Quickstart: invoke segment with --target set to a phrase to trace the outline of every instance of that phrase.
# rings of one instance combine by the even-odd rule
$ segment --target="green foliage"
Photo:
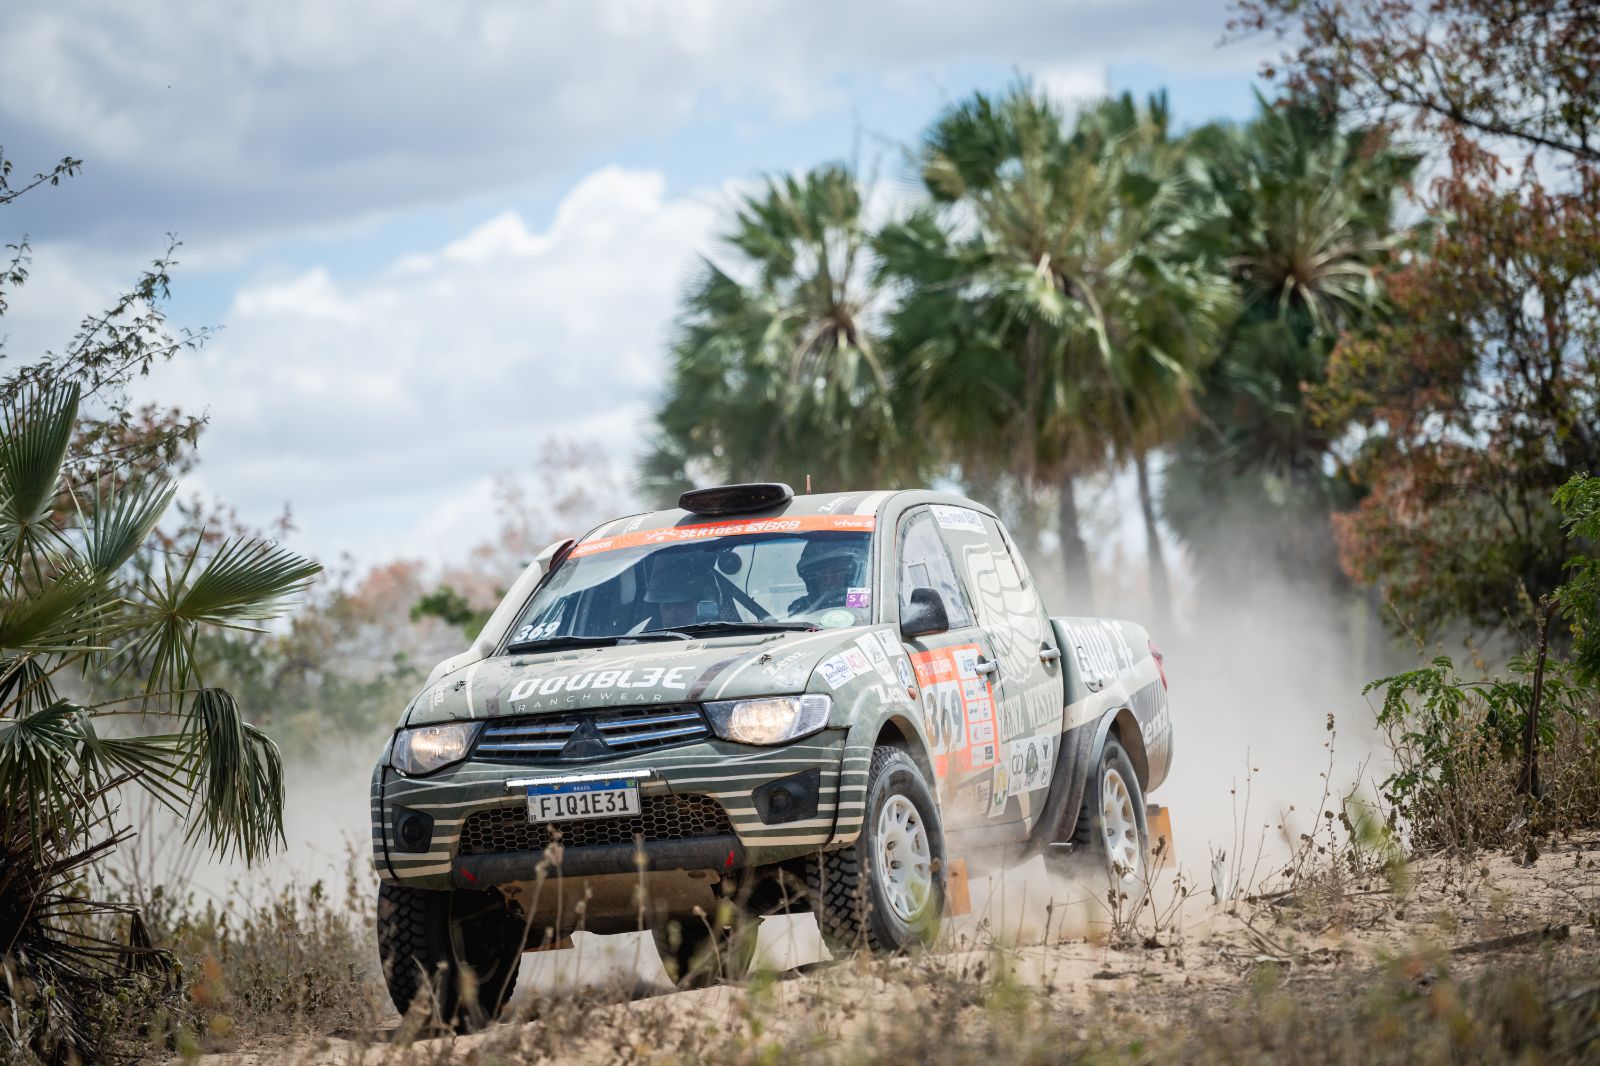
[[[449,625],[461,629],[469,640],[475,640],[494,610],[474,608],[464,596],[450,585],[445,584],[421,597],[410,608],[409,616],[413,622],[429,617],[437,618]]]
[[[786,479],[799,486],[812,473],[817,490],[873,485],[897,467],[910,440],[899,435],[874,327],[880,293],[874,282],[863,194],[855,175],[842,165],[827,165],[800,176],[769,180],[764,192],[743,198],[722,242],[731,259],[726,267],[708,259],[683,303],[666,391],[656,411],[658,433],[653,454],[644,464],[645,486],[663,497],[673,497],[692,482],[696,467],[729,480]]]
[[[1364,692],[1383,692],[1378,721],[1388,732],[1397,760],[1382,788],[1409,824],[1417,844],[1471,849],[1505,842],[1514,830],[1513,815],[1523,809],[1512,794],[1532,786],[1521,775],[1537,689],[1537,717],[1531,724],[1537,759],[1545,768],[1535,797],[1537,828],[1541,831],[1593,828],[1600,819],[1600,699],[1590,658],[1600,609],[1592,538],[1600,528],[1600,494],[1593,479],[1579,475],[1555,495],[1577,555],[1571,562],[1573,578],[1552,595],[1575,632],[1573,659],[1549,655],[1548,647],[1509,659],[1503,675],[1477,679],[1462,679],[1450,657],[1438,656],[1427,666],[1372,682]]]
[[[1335,580],[1339,573],[1328,515],[1353,503],[1350,487],[1330,463],[1340,430],[1318,418],[1309,390],[1325,380],[1331,354],[1342,332],[1363,328],[1384,313],[1378,273],[1400,236],[1393,218],[1396,200],[1418,164],[1417,156],[1396,149],[1380,129],[1342,127],[1335,117],[1305,102],[1272,103],[1258,97],[1258,113],[1249,123],[1204,126],[1190,137],[1211,209],[1195,235],[1194,249],[1228,274],[1239,308],[1201,378],[1201,418],[1175,449],[1175,463],[1165,484],[1164,512],[1184,541],[1214,561],[1256,568],[1264,555],[1276,559],[1288,574]],[[1229,549],[1247,531],[1249,560],[1231,560]],[[1226,566],[1214,565],[1210,572],[1224,584],[1233,576]]]
[[[92,898],[84,888],[89,868],[115,850],[132,831],[120,821],[120,801],[136,789],[188,821],[189,838],[204,838],[212,853],[258,861],[282,840],[283,775],[277,747],[245,720],[231,693],[211,685],[194,652],[203,632],[248,630],[282,612],[321,568],[272,544],[242,537],[216,545],[202,532],[180,543],[154,533],[174,494],[172,475],[199,424],[174,415],[130,414],[122,390],[132,376],[199,339],[166,334],[160,304],[166,293],[170,251],[106,312],[87,317],[67,350],[32,360],[0,382],[0,958],[7,972],[0,1000],[0,1047],[56,1060],[113,1055],[122,1024],[171,993],[170,957],[150,945],[135,914],[126,946],[107,935],[107,924],[129,909]],[[0,163],[0,204],[76,171],[76,161],[68,160],[19,189],[6,186],[9,165]],[[3,281],[13,287],[26,279],[26,242],[21,242]],[[106,414],[83,414],[91,397]]]
[[[1579,677],[1589,685],[1600,685],[1600,478],[1579,473],[1558,490],[1553,500],[1561,512],[1568,540],[1579,551],[1570,561],[1567,582],[1556,591],[1555,598],[1564,619],[1569,623],[1572,643],[1572,664]]]

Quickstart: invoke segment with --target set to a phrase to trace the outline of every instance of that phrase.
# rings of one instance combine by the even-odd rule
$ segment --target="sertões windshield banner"
[[[738,520],[633,531],[608,537],[585,541],[574,548],[571,554],[574,558],[606,551],[642,546],[677,543],[722,537],[824,531],[870,532],[875,529],[875,517],[855,515],[797,515],[777,518]]]

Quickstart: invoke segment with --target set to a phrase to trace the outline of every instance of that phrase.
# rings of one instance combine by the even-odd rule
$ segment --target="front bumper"
[[[715,739],[572,767],[540,766],[470,760],[424,778],[406,778],[384,765],[373,775],[373,861],[381,878],[423,888],[480,888],[556,875],[567,877],[673,870],[704,870],[724,873],[808,854],[834,841],[846,731],[829,729],[788,745],[761,749]],[[549,835],[526,823],[524,788],[509,789],[506,782],[568,775],[574,771],[600,774],[650,771],[641,782],[641,803],[647,807],[645,820],[587,820],[570,823],[560,847],[547,847]],[[815,806],[773,811],[773,787],[799,780],[815,799]],[[396,821],[416,815],[426,820],[429,830],[425,844],[403,844]]]

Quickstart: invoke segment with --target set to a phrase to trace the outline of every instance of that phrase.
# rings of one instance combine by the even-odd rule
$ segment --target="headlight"
[[[746,700],[711,702],[704,705],[707,716],[715,732],[725,739],[752,745],[772,745],[795,739],[817,731],[826,724],[831,706],[831,698],[821,693],[801,696],[770,697]]]
[[[396,735],[390,760],[391,766],[403,773],[413,775],[427,774],[465,758],[483,723],[477,722],[453,722],[402,730]]]

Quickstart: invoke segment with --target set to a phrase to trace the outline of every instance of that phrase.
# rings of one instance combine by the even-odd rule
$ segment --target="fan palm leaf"
[[[668,382],[657,408],[658,448],[645,465],[653,483],[684,484],[691,464],[703,464],[723,478],[784,478],[798,483],[811,473],[830,488],[879,479],[898,459],[891,382],[872,327],[880,301],[864,219],[864,198],[855,176],[843,166],[823,166],[805,174],[770,179],[761,193],[742,198],[721,243],[730,254],[726,265],[708,260],[683,300]]]
[[[62,469],[76,424],[79,390],[75,384],[49,386],[27,385],[5,399],[0,417],[8,431],[0,435],[0,545],[17,552],[40,541],[41,536],[55,532],[48,519],[58,495]]]

